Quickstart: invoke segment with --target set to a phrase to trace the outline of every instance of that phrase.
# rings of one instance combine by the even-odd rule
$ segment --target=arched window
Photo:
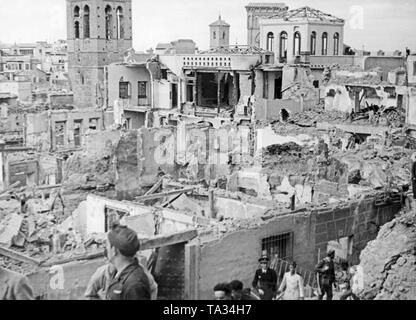
[[[74,29],[75,39],[79,39],[80,37],[80,25],[79,21],[75,21],[74,25]]]
[[[106,19],[105,29],[106,39],[108,39],[108,40],[112,38],[112,9],[110,5],[107,5],[105,9],[105,21]]]
[[[226,37],[226,33],[224,31],[223,34],[222,39],[225,39]]]
[[[335,33],[334,36],[334,55],[339,55],[339,33]]]
[[[295,56],[298,55],[300,55],[301,49],[301,36],[299,32],[295,32],[294,37],[294,45],[293,52]]]
[[[124,33],[123,16],[123,11],[122,7],[118,7],[116,11],[117,21],[117,39],[123,39],[124,37]]]
[[[267,35],[267,39],[266,48],[268,51],[273,51],[274,47],[274,34],[271,32],[270,31]]]
[[[216,32],[214,30],[213,34],[213,38],[215,41],[216,37]]]
[[[84,8],[83,26],[84,34],[84,38],[90,38],[90,10],[88,5],[87,4]]]
[[[316,55],[316,32],[313,31],[311,34],[311,47],[310,49],[311,55]]]
[[[288,37],[287,33],[283,31],[280,35],[280,55],[279,55],[281,59],[287,59],[287,45]]]
[[[322,55],[327,55],[328,53],[328,35],[325,31],[322,35]]]
[[[80,17],[80,8],[79,6],[75,6],[74,9],[74,18],[76,18]]]

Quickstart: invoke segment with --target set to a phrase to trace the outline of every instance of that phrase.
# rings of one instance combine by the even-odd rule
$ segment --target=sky
[[[246,44],[247,39],[245,6],[250,2],[256,2],[252,0],[132,0],[133,6],[133,46],[138,51],[154,48],[158,42],[168,42],[180,39],[193,39],[200,49],[206,49],[209,45],[209,24],[217,20],[219,13],[231,26],[231,44]],[[412,0],[296,0],[276,1],[258,0],[257,2],[285,2],[289,9],[294,9],[307,5],[346,20],[344,42],[354,48],[375,51],[380,49],[385,51],[404,50],[406,46],[416,51],[416,1]],[[9,44],[22,42],[49,41],[66,38],[66,9],[65,0],[0,0],[0,42]]]

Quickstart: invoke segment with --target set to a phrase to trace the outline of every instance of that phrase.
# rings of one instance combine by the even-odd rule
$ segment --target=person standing
[[[106,294],[106,300],[150,300],[151,298],[149,281],[144,271],[135,256],[140,249],[140,242],[137,236],[136,232],[124,226],[117,225],[108,233],[107,248],[107,253],[109,261],[115,268],[116,272],[110,275],[110,279]]]
[[[84,295],[86,299],[91,300],[101,300],[105,299],[108,288],[110,281],[114,277],[117,272],[114,266],[110,263],[109,263],[99,268],[95,273],[94,273],[89,282],[86,291]],[[139,264],[142,268],[148,279],[150,287],[151,300],[157,300],[158,292],[158,286],[154,278],[150,272],[147,268],[145,262],[139,261],[146,258],[142,256],[138,257]]]
[[[262,300],[271,300],[275,297],[277,289],[277,275],[275,271],[269,267],[270,260],[267,256],[263,256],[258,260],[260,264],[261,268],[256,270],[252,285],[259,293]]]
[[[335,265],[334,267],[335,251],[333,250],[329,250],[326,257],[321,261],[317,265],[315,270],[318,275],[318,283],[320,291],[318,297],[319,300],[323,300],[323,298],[326,294],[326,300],[332,300],[333,296],[333,285],[335,282]]]
[[[0,266],[0,300],[34,300],[33,291],[28,279],[24,276],[6,269]]]
[[[278,295],[284,291],[283,300],[304,300],[304,290],[303,279],[300,275],[296,273],[296,266],[297,268],[296,262],[292,262],[289,266],[289,272],[285,273],[281,284],[278,291]]]

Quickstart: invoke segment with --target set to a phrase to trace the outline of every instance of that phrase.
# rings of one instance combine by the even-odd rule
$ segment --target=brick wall
[[[353,203],[348,206],[331,209],[325,209],[314,212],[315,217],[315,263],[317,260],[319,250],[324,255],[329,241],[335,241],[341,238],[353,236],[353,251],[349,259],[351,263],[358,263],[360,252],[364,249],[368,242],[375,239],[378,233],[379,228],[384,224],[392,220],[402,207],[400,196],[386,197],[383,193],[375,197],[365,199],[358,203]]]

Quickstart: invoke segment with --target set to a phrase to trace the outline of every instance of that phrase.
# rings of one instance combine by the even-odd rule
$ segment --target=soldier
[[[136,233],[132,230],[124,226],[117,225],[108,233],[107,250],[107,255],[110,262],[115,268],[116,272],[111,277],[107,289],[106,296],[106,300],[151,300],[151,293],[149,281],[143,269],[136,258],[136,254],[140,249],[140,242]]]
[[[335,265],[334,267],[335,251],[333,250],[329,250],[326,257],[321,261],[320,261],[316,267],[316,271],[318,275],[318,283],[320,291],[317,299],[322,300],[325,295],[327,300],[332,300],[333,296],[333,292],[332,288],[335,281]]]
[[[273,269],[269,268],[269,264],[270,260],[267,256],[263,256],[258,260],[260,264],[261,268],[256,271],[252,284],[253,288],[255,288],[259,293],[262,300],[271,300],[275,297],[277,290],[277,274]]]

